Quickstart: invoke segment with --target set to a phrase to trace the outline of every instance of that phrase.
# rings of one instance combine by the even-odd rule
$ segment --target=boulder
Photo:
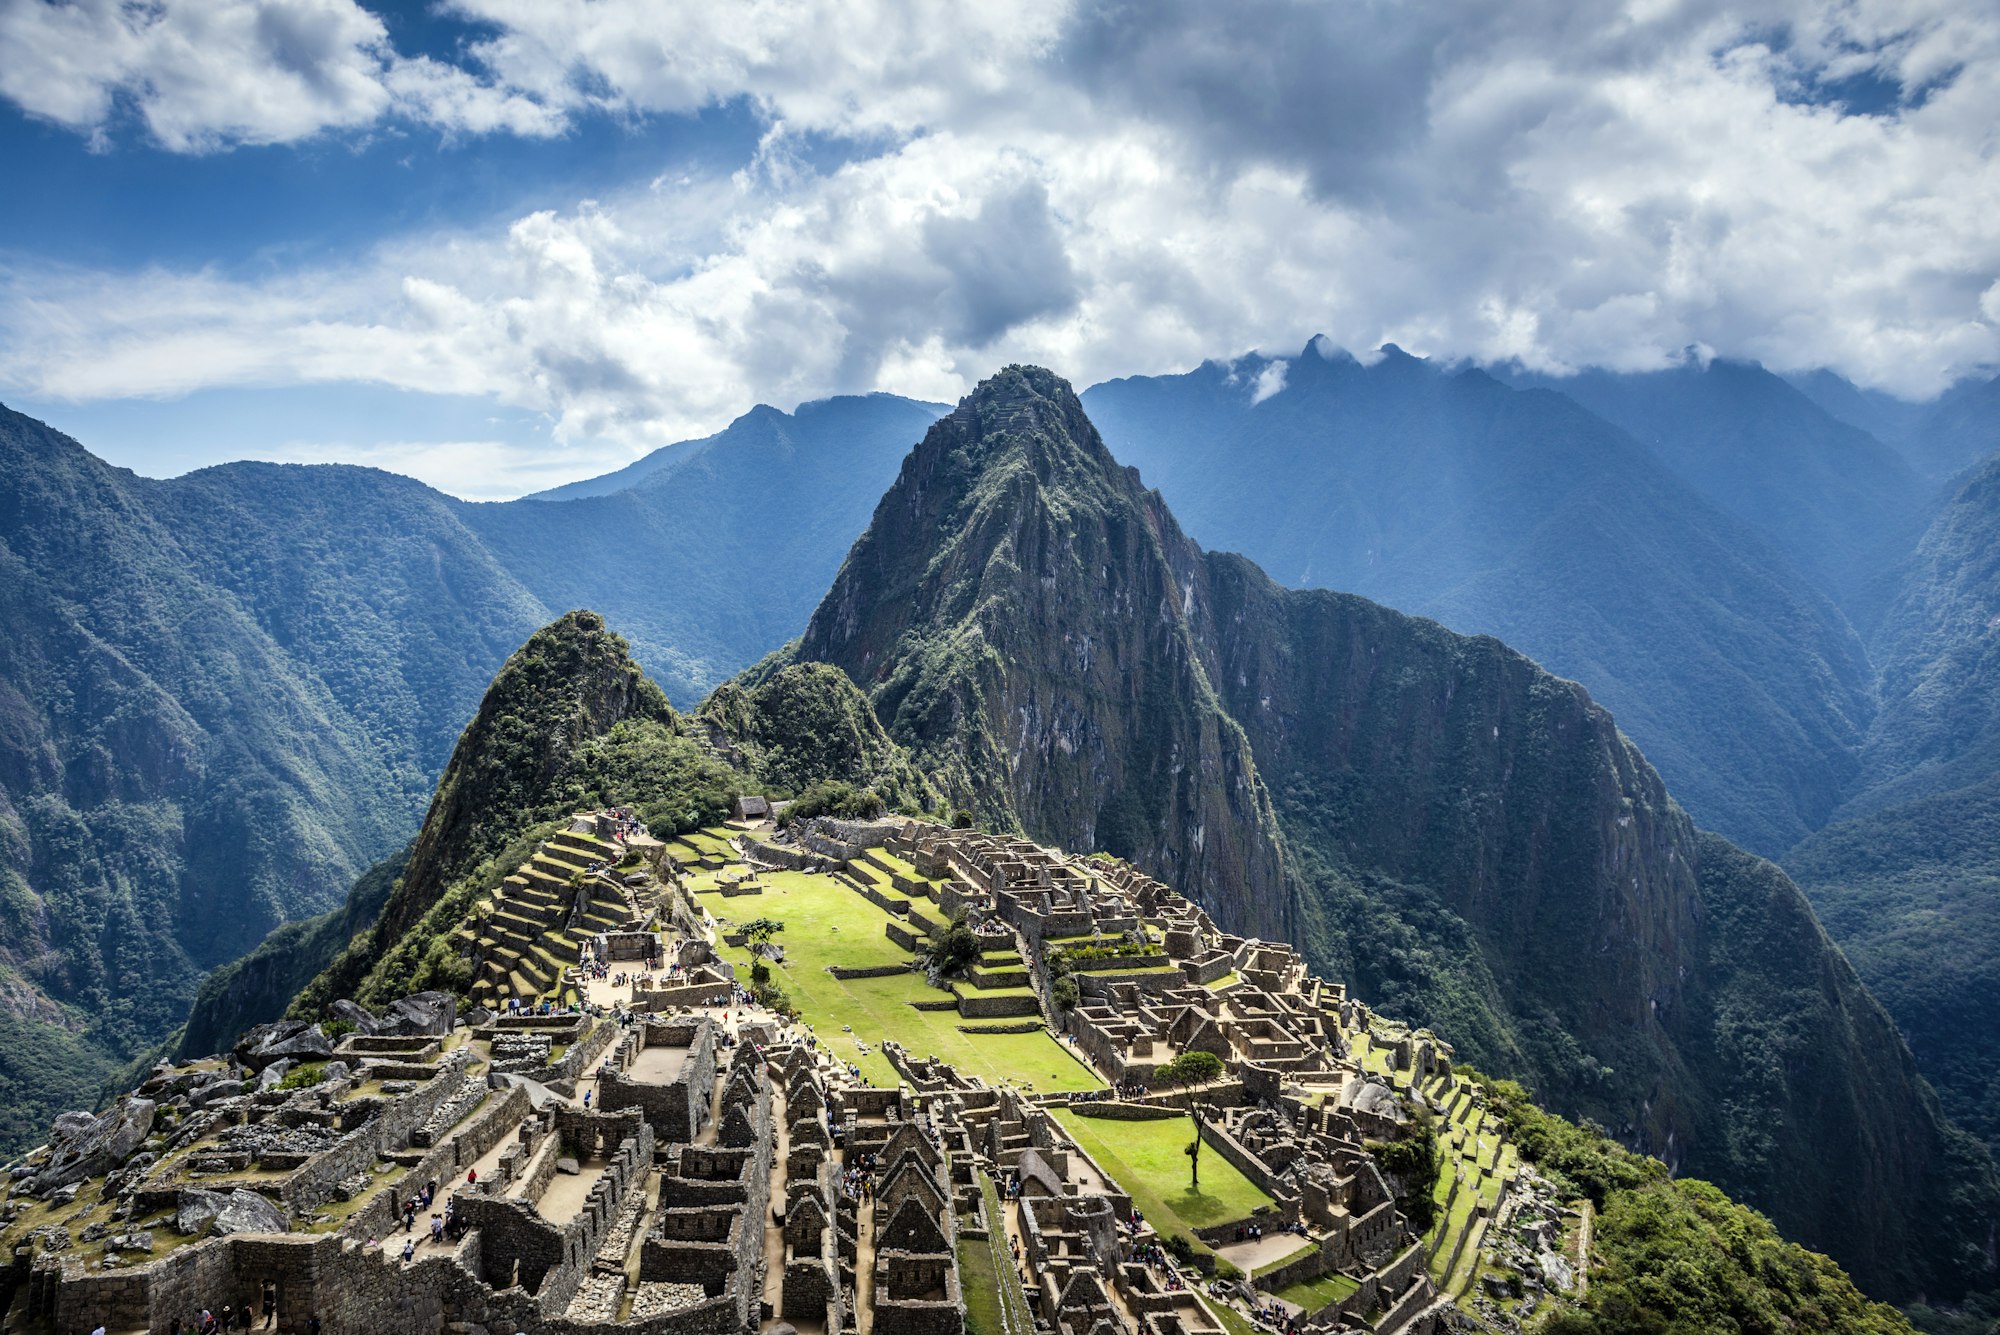
[[[379,1031],[380,1022],[374,1014],[351,999],[340,999],[333,1003],[330,1010],[334,1019],[352,1024],[354,1032],[366,1035],[373,1035]]]
[[[400,1036],[443,1036],[451,1033],[455,1022],[457,1001],[452,993],[441,991],[426,991],[402,998],[392,1003],[383,1017],[379,1033]]]
[[[59,1115],[52,1125],[50,1141],[52,1150],[60,1151],[61,1146],[72,1143],[95,1126],[98,1119],[96,1114],[84,1111],[70,1111]]]
[[[345,1061],[335,1060],[327,1063],[322,1074],[321,1083],[324,1084],[348,1078],[351,1072],[349,1066]]]
[[[287,1218],[277,1205],[255,1192],[239,1188],[226,1193],[184,1188],[178,1193],[175,1226],[181,1234],[192,1236],[206,1231],[218,1236],[242,1233],[273,1233],[287,1231]]]
[[[46,1195],[116,1169],[144,1143],[154,1124],[156,1106],[151,1099],[130,1098],[97,1117],[75,1113],[62,1114],[52,1135],[49,1161],[34,1178],[34,1194]]]
[[[568,1175],[578,1175],[582,1170],[577,1160],[567,1157],[557,1158],[555,1167],[557,1172]]]
[[[155,1247],[153,1234],[146,1230],[136,1230],[130,1232],[114,1235],[105,1240],[107,1251],[151,1253]]]
[[[259,1091],[274,1088],[295,1065],[290,1058],[283,1058],[264,1068],[259,1074],[255,1085]]]
[[[318,1025],[296,1020],[287,1020],[253,1027],[239,1041],[232,1052],[236,1060],[252,1071],[259,1071],[281,1059],[308,1061],[324,1059],[332,1054],[333,1044]]]
[[[466,1018],[469,1025],[475,1028],[492,1023],[495,1018],[494,1012],[483,1006],[474,1006]]]
[[[1559,1292],[1570,1292],[1575,1282],[1574,1269],[1569,1259],[1554,1251],[1544,1250],[1535,1259],[1545,1286]]]
[[[225,1078],[213,1081],[191,1092],[188,1097],[190,1105],[196,1108],[205,1107],[220,1100],[231,1098],[241,1095],[246,1089],[245,1081]]]

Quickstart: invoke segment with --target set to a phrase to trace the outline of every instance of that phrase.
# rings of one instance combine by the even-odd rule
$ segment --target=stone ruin
[[[456,1015],[456,998],[422,993],[376,1013],[343,1001],[344,1036],[296,1020],[254,1030],[225,1057],[160,1069],[104,1114],[67,1114],[13,1175],[0,1222],[20,1227],[0,1294],[9,1322],[159,1330],[204,1308],[274,1304],[277,1330],[447,1332],[573,1335],[607,1326],[652,1335],[793,1331],[821,1335],[965,1335],[968,1255],[999,1285],[1005,1335],[1224,1335],[1218,1304],[1240,1305],[1267,1326],[1285,1286],[1341,1276],[1345,1297],[1283,1318],[1312,1331],[1431,1335],[1463,1311],[1433,1277],[1468,1275],[1483,1245],[1531,1253],[1548,1290],[1561,1277],[1560,1234],[1540,1196],[1511,1196],[1498,1136],[1436,1036],[1383,1024],[1284,945],[1227,935],[1197,906],[1123,863],[1066,857],[1026,842],[907,821],[795,826],[795,846],[862,896],[903,902],[902,922],[967,914],[988,949],[999,985],[1029,998],[1110,1086],[1099,1096],[1038,1095],[988,1084],[882,1036],[898,1086],[872,1088],[800,1029],[669,1011],[728,997],[732,978],[673,864],[654,847],[667,956],[715,976],[653,1012]],[[1297,1242],[1255,1285],[1210,1279],[1210,1260],[1166,1252],[1163,1235],[1051,1111],[1135,1121],[1188,1115],[1153,1085],[1157,1069],[1188,1050],[1215,1053],[1227,1069],[1201,1121],[1202,1142],[1271,1198],[1258,1215],[1199,1230],[1199,1241],[1227,1260],[1249,1230]],[[1369,1145],[1400,1134],[1424,1105],[1467,1150],[1463,1189],[1484,1192],[1471,1229],[1418,1239]],[[495,947],[546,949],[519,909],[553,912],[546,887],[527,871],[470,947],[521,970]],[[648,945],[629,918],[595,936],[607,960]],[[629,828],[582,817],[550,858]],[[1049,1001],[1058,961],[1078,980],[1077,1003],[1063,1013]],[[562,921],[589,926],[602,901],[595,890],[570,896]],[[433,1242],[428,1222],[448,1211],[452,1229]],[[489,1000],[501,983],[488,967],[479,974]]]

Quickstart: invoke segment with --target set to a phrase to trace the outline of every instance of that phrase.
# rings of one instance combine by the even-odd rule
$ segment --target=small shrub
[[[278,1087],[282,1090],[295,1090],[313,1087],[322,1082],[325,1077],[325,1063],[306,1063],[291,1069],[280,1081]]]

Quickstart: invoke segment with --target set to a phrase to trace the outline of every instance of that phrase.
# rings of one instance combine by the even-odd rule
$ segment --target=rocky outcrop
[[[283,1232],[289,1227],[283,1210],[270,1200],[249,1190],[239,1188],[226,1193],[184,1188],[177,1196],[175,1227],[181,1234],[191,1236],[206,1233],[217,1236],[241,1233],[266,1233]]]
[[[98,1117],[76,1111],[59,1117],[51,1134],[49,1161],[34,1178],[33,1192],[45,1197],[86,1179],[114,1171],[146,1141],[155,1123],[156,1105],[150,1098],[129,1097]]]
[[[297,1020],[286,1020],[252,1027],[238,1041],[233,1049],[236,1060],[252,1071],[260,1071],[281,1059],[296,1062],[319,1060],[331,1056],[334,1044],[318,1024]]]
[[[374,1032],[399,1036],[443,1036],[452,1031],[456,1013],[456,998],[449,992],[431,990],[397,999],[388,1007]]]

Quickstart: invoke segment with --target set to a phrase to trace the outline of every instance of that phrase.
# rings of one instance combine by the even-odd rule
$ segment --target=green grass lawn
[[[958,1247],[961,1289],[965,1305],[965,1324],[968,1335],[1006,1335],[1002,1317],[999,1279],[989,1241],[961,1238]]]
[[[836,1056],[859,1065],[869,1080],[881,1085],[895,1085],[897,1077],[878,1046],[883,1038],[894,1038],[915,1056],[934,1056],[995,1085],[1010,1080],[1045,1092],[1100,1088],[1101,1080],[1046,1031],[1017,1034],[964,1034],[956,1028],[963,1020],[955,1011],[919,1012],[909,1006],[911,1000],[947,1000],[949,994],[929,987],[915,972],[880,978],[837,980],[825,971],[829,965],[858,968],[908,963],[912,956],[885,935],[890,915],[849,888],[824,875],[780,870],[762,875],[767,888],[762,896],[710,902],[711,912],[743,922],[763,915],[787,924],[774,941],[784,947],[786,958],[773,972],[825,1047]],[[749,958],[746,950],[724,946],[722,954],[747,972]],[[867,1055],[856,1052],[856,1039],[870,1044]]]
[[[1248,1216],[1258,1206],[1271,1204],[1273,1200],[1209,1147],[1201,1155],[1201,1190],[1190,1190],[1188,1159],[1184,1152],[1193,1131],[1186,1117],[1142,1122],[1083,1117],[1065,1109],[1055,1112],[1064,1127],[1133,1200],[1134,1204],[1163,1234],[1228,1222]]]
[[[1360,1287],[1357,1281],[1345,1275],[1335,1273],[1323,1276],[1318,1279],[1289,1286],[1276,1292],[1276,1297],[1303,1308],[1307,1313],[1315,1312],[1350,1295]]]

